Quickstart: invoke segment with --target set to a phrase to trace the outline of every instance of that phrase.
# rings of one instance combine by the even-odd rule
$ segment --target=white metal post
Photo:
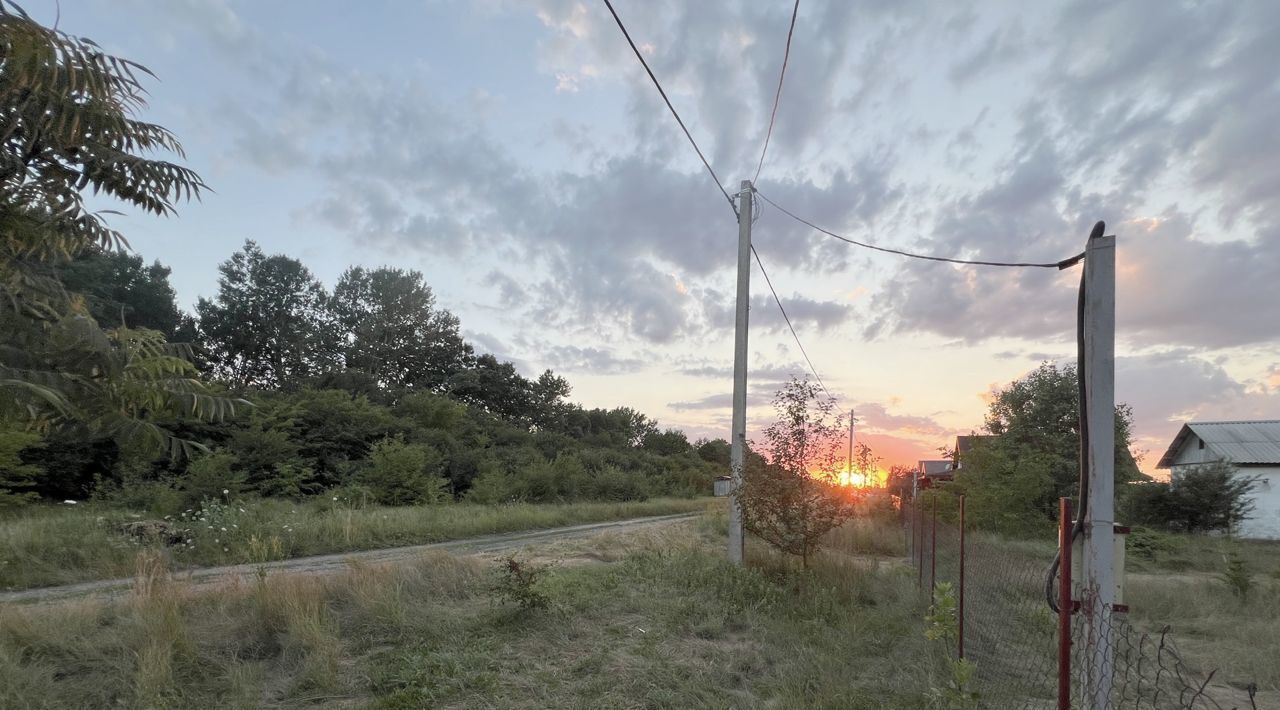
[[[745,434],[747,379],[749,289],[751,261],[752,186],[750,181],[742,180],[738,201],[739,223],[734,365],[731,430],[731,466],[732,488],[730,499],[728,542],[728,558],[737,565],[743,563],[744,541],[741,511],[738,499],[738,489],[742,485],[746,445]]]
[[[1114,571],[1114,472],[1115,450],[1114,430],[1115,284],[1115,236],[1102,236],[1103,226],[1100,222],[1087,244],[1085,262],[1085,382],[1087,406],[1089,491],[1085,544],[1083,602],[1087,625],[1087,645],[1084,698],[1090,710],[1110,709],[1114,658],[1112,618],[1116,586]]]

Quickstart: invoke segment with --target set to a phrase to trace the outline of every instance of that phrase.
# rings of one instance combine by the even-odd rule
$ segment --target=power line
[[[1003,262],[960,259],[919,254],[875,245],[851,239],[823,228],[793,213],[757,191],[760,197],[781,212],[795,220],[823,234],[855,246],[917,259],[958,264],[1003,267],[1023,267],[1067,269],[1080,261],[1085,257],[1085,252],[1054,262],[1039,263],[1025,262]]]
[[[751,251],[771,293],[801,353],[820,386],[830,399],[835,399],[826,386],[805,350],[797,333],[776,291],[772,285],[771,281],[754,245],[750,245]]]
[[[660,83],[637,47],[612,4],[610,0],[604,0],[604,2],[634,53],[642,65],[670,111],[710,175],[728,202],[736,217],[737,211],[733,199],[728,193],[702,152],[683,121],[669,99]]]
[[[786,42],[782,64],[776,92],[766,136],[756,171],[752,181],[753,185],[757,182],[769,144],[777,112],[789,57],[789,53],[798,12],[799,0],[795,0]]]

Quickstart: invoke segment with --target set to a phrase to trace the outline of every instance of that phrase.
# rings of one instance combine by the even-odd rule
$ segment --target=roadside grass
[[[748,550],[750,565],[739,569],[723,561],[723,517],[714,514],[649,532],[576,541],[558,552],[569,558],[594,561],[607,547],[615,561],[552,565],[539,584],[552,603],[548,609],[525,611],[497,600],[494,561],[436,553],[397,567],[356,565],[336,577],[251,577],[235,588],[195,593],[164,575],[163,559],[142,555],[133,596],[117,602],[78,602],[51,607],[0,606],[0,706],[17,708],[114,707],[165,708],[250,707],[495,708],[703,707],[714,708],[924,708],[935,669],[921,618],[920,600],[907,566],[895,562],[854,564],[851,558],[874,556],[867,548],[820,556],[807,572],[753,544]]]
[[[707,499],[654,499],[642,502],[484,505],[461,503],[409,507],[353,506],[326,499],[295,503],[277,500],[210,501],[179,519],[163,522],[182,532],[179,545],[166,546],[160,541],[142,541],[121,531],[126,523],[148,520],[143,514],[100,504],[25,509],[0,516],[0,590],[13,590],[131,576],[138,552],[150,551],[160,556],[171,569],[271,561],[303,556],[421,544],[491,534],[658,515],[700,511],[721,503]]]

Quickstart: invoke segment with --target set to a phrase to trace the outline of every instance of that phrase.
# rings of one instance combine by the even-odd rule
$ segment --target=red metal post
[[[1072,521],[1071,502],[1069,498],[1063,497],[1060,502],[1059,549],[1060,557],[1058,607],[1059,656],[1058,661],[1058,709],[1063,710],[1070,710],[1071,662],[1071,617],[1073,604],[1072,599]]]
[[[917,552],[916,527],[915,512],[915,506],[913,500],[909,516],[910,516],[911,540],[910,553],[913,559],[913,563]]]
[[[964,659],[964,642],[965,636],[964,632],[965,618],[965,531],[966,518],[965,507],[965,497],[962,493],[959,499],[959,568],[958,579],[959,583],[958,600],[958,658]]]
[[[931,573],[930,582],[931,598],[936,584],[936,542],[937,520],[937,496],[935,495],[932,501],[932,512],[930,554],[930,565]]]
[[[922,588],[923,584],[924,550],[925,545],[924,540],[924,522],[923,505],[917,505],[917,517],[920,530],[919,541],[920,539],[920,546],[917,563],[918,571],[917,586]]]

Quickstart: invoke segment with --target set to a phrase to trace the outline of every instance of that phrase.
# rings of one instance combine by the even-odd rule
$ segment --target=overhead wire
[[[611,0],[603,0],[629,45],[643,67],[671,113],[677,122],[713,180],[728,202],[736,217],[738,211],[733,199],[726,190],[673,105],[659,81],[636,45],[612,4]]]
[[[921,254],[877,245],[852,239],[833,232],[795,214],[757,190],[756,193],[766,202],[787,216],[825,235],[858,247],[916,259],[957,264],[1002,267],[1047,268],[1066,269],[1076,264],[1084,258],[1084,252],[1053,262],[1009,262],[962,259]]]
[[[755,247],[751,245],[751,252],[780,311],[786,324],[792,335],[800,352],[820,386],[830,399],[834,400],[835,398],[826,386],[805,350],[796,330],[772,284],[766,269]]]
[[[786,72],[793,35],[798,14],[799,0],[795,0],[792,13],[785,46],[783,59],[770,118],[763,146],[756,170],[752,182],[753,186],[758,180],[769,145],[779,105]]]

